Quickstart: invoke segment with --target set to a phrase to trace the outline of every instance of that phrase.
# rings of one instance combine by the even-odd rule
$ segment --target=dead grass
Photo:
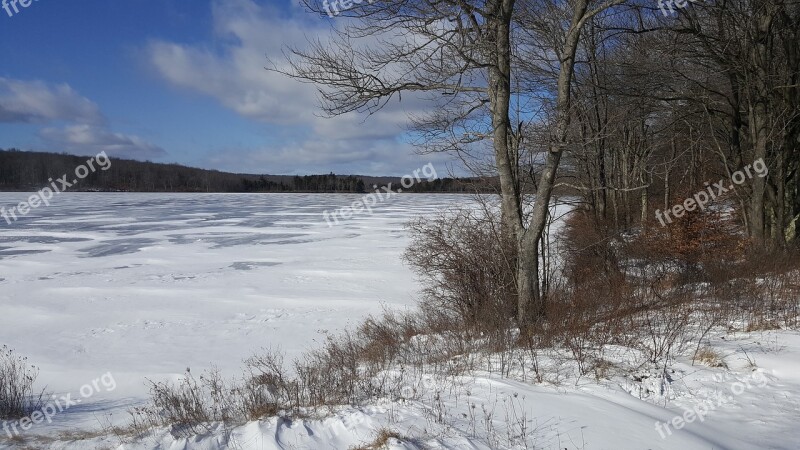
[[[387,428],[381,428],[377,433],[375,440],[368,444],[351,447],[350,450],[380,450],[386,448],[390,442],[391,439],[396,439],[400,441],[404,440],[400,434]]]
[[[698,362],[705,365],[709,367],[718,368],[728,368],[727,364],[724,361],[724,357],[712,348],[708,347],[702,347],[695,353],[693,361]]]

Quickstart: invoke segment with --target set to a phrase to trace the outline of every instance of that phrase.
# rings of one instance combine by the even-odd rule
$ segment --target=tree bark
[[[539,249],[543,233],[547,224],[550,202],[558,168],[566,144],[570,119],[571,95],[571,85],[574,72],[575,58],[581,30],[586,20],[591,18],[586,14],[588,0],[579,0],[575,3],[571,23],[560,52],[560,64],[556,95],[556,120],[551,138],[545,163],[536,190],[536,197],[529,225],[519,238],[519,252],[517,272],[518,302],[518,317],[523,321],[544,319],[546,311],[546,293],[540,289],[539,258]]]
[[[488,90],[492,120],[493,146],[501,189],[501,222],[504,235],[514,240],[518,240],[523,227],[522,205],[517,173],[518,161],[509,145],[511,129],[510,109],[511,93],[511,48],[510,35],[512,14],[515,0],[498,0],[496,4],[497,15],[490,29],[495,41],[494,53],[496,61],[489,69],[489,81]]]

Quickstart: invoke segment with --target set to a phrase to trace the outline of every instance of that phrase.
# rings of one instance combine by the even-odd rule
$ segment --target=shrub
[[[443,313],[456,315],[464,323],[472,327],[494,329],[508,325],[516,311],[516,289],[515,278],[516,244],[502,239],[498,223],[490,212],[470,209],[447,211],[432,219],[420,218],[409,225],[411,243],[405,254],[405,260],[420,277],[425,285],[424,296],[428,304]]]
[[[33,389],[37,378],[39,369],[28,363],[27,358],[18,355],[11,349],[5,345],[0,348],[0,419],[8,420],[19,419],[27,416],[43,407],[44,392],[37,392]]]
[[[163,382],[157,383],[151,382],[150,394],[151,398],[151,407],[133,410],[153,427],[164,424],[173,426],[173,434],[179,436],[186,436],[197,434],[202,426],[206,432],[209,423],[226,419],[230,420],[232,415],[228,405],[224,400],[226,392],[216,371],[212,370],[205,376],[201,376],[199,382],[188,368],[185,376],[177,383]]]

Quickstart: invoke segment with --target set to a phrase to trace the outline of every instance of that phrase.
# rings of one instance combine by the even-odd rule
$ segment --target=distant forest
[[[176,164],[166,164],[111,158],[111,166],[107,171],[96,170],[69,190],[71,191],[169,192],[265,193],[270,192],[361,193],[373,190],[373,186],[386,186],[391,182],[393,190],[400,185],[400,178],[329,174],[300,176],[282,175],[239,174],[188,167]],[[77,167],[85,163],[91,157],[52,153],[21,151],[17,149],[0,150],[0,191],[33,191],[49,185],[49,179],[55,179],[67,173],[71,177]],[[429,192],[489,192],[491,183],[475,178],[443,178],[432,181],[424,180],[403,191],[420,193]]]

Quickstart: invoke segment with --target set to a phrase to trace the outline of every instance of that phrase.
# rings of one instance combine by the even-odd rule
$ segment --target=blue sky
[[[358,113],[332,119],[320,118],[314,87],[264,70],[268,56],[279,58],[286,45],[303,45],[309,37],[326,37],[331,20],[306,13],[295,0],[34,0],[27,8],[17,5],[18,13],[10,3],[11,16],[0,8],[0,148],[93,154],[102,150],[113,156],[249,173],[296,174],[337,172],[376,175],[402,175],[431,161],[444,164],[441,159],[415,155],[404,132],[409,108],[420,108],[419,103],[392,103],[385,111],[368,118]]]

